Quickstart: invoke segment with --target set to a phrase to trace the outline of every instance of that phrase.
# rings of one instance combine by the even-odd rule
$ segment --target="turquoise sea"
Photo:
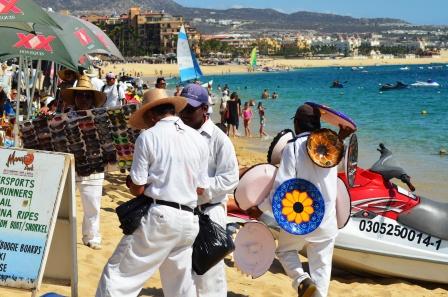
[[[438,151],[442,148],[448,149],[448,65],[410,65],[408,70],[400,70],[400,66],[374,66],[354,71],[350,67],[338,68],[312,68],[280,73],[260,73],[237,75],[211,76],[204,78],[208,80],[212,79],[215,93],[218,85],[228,84],[231,90],[238,92],[243,103],[252,99],[263,102],[266,108],[267,125],[266,130],[272,136],[284,128],[292,128],[292,118],[297,107],[305,101],[311,101],[325,104],[350,116],[357,123],[358,129],[357,133],[360,147],[359,163],[364,168],[369,167],[380,157],[376,149],[381,141],[393,152],[395,157],[412,178],[418,193],[433,199],[448,201],[448,156],[440,156]],[[441,83],[441,88],[413,88],[383,92],[379,92],[379,84],[400,81],[410,84],[418,80],[425,81],[430,79]],[[263,89],[268,89],[270,93],[277,92],[280,97],[276,100],[260,100]],[[258,136],[258,114],[255,109],[252,124],[252,133]],[[330,88],[332,81],[336,79],[345,84],[343,89]],[[220,94],[214,97],[216,110],[219,106]],[[267,145],[261,145],[258,149],[265,150]],[[428,113],[425,115],[420,114],[424,109]],[[240,134],[244,130],[240,125]]]

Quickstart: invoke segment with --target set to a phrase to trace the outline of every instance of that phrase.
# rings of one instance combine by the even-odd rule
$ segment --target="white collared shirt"
[[[337,175],[337,166],[330,168],[323,168],[316,165],[310,158],[307,152],[306,143],[310,133],[300,133],[294,142],[289,142],[283,150],[281,162],[276,175],[272,190],[268,198],[259,205],[260,210],[264,211],[272,211],[272,198],[277,188],[284,182],[292,178],[297,178],[304,179],[310,182],[318,188],[322,195],[325,203],[325,214],[322,222],[318,228],[312,232],[306,235],[300,236],[311,242],[317,242],[322,241],[336,237],[338,230],[336,216]]]
[[[239,173],[237,160],[233,145],[228,136],[209,119],[208,119],[198,131],[208,143],[209,154],[208,167],[209,187],[202,196],[201,194],[198,204],[213,203],[225,203],[228,193],[232,192],[237,185],[239,180]]]
[[[119,84],[120,85],[115,84],[111,86],[106,84],[102,88],[104,93],[105,93],[107,98],[104,107],[111,107],[120,106],[121,104],[120,100],[125,98],[125,92],[123,86]]]
[[[136,141],[133,159],[130,175],[134,184],[139,185],[147,185],[144,194],[153,198],[182,204],[193,208],[197,206],[198,198],[196,191],[197,187],[204,188],[208,188],[208,177],[207,173],[208,157],[208,152],[207,145],[202,136],[195,130],[184,124],[178,116],[169,116],[157,122],[155,126],[142,132]]]

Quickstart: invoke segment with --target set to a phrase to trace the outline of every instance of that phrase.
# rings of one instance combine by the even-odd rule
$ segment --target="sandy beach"
[[[81,244],[81,235],[82,209],[79,195],[77,195],[77,220],[78,238],[77,246],[78,254],[79,292],[80,297],[94,296],[97,284],[104,266],[122,236],[121,231],[118,227],[118,220],[114,211],[117,206],[132,197],[124,185],[125,174],[113,173],[108,176],[105,184],[101,212],[101,232],[103,236],[103,249],[98,251],[93,250]],[[393,278],[386,278],[375,276],[359,274],[334,268],[330,288],[329,296],[336,297],[370,297],[374,296],[407,297],[435,297],[448,296],[448,285],[425,283]],[[285,275],[279,262],[275,261],[269,271],[259,279],[252,279],[241,274],[229,256],[226,260],[229,292],[227,296],[234,297],[287,296],[297,296],[291,287],[289,278]],[[266,156],[263,152],[269,141],[262,141],[258,138],[232,138],[235,146],[240,167],[245,167],[266,161]],[[139,296],[162,297],[161,282],[158,274],[145,284],[144,288]],[[69,296],[70,288],[44,283],[39,295],[49,292],[55,292]],[[0,288],[0,297],[15,297],[30,296],[29,292]]]
[[[442,51],[440,56],[432,58],[413,58],[407,59],[403,58],[385,59],[351,57],[338,59],[267,59],[266,61],[260,60],[259,65],[273,67],[307,68],[312,67],[339,67],[396,65],[430,64],[437,63],[448,64],[448,51]],[[113,64],[103,67],[103,74],[111,71],[115,73],[124,72],[133,75],[141,73],[143,77],[153,77],[162,76],[169,77],[178,75],[178,68],[177,64],[153,64],[131,63],[123,63],[119,64]],[[204,75],[216,75],[237,74],[248,73],[246,65],[232,65],[201,66]]]

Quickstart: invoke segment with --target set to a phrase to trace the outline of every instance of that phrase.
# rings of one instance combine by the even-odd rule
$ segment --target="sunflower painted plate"
[[[343,156],[344,150],[344,146],[343,142],[339,139],[337,133],[329,129],[324,128],[312,132],[308,138],[306,146],[308,154],[312,161],[317,165],[324,168],[330,168],[338,165],[341,160]]]
[[[274,217],[281,228],[294,235],[304,235],[313,232],[322,222],[325,212],[325,204],[321,193],[312,183],[306,180],[294,178],[286,181],[277,188],[272,199],[272,208]]]

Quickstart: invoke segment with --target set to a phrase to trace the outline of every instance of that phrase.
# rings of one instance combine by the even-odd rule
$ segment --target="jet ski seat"
[[[448,203],[437,202],[420,196],[420,203],[416,206],[409,210],[400,214],[397,220],[400,223],[408,226],[417,230],[440,238],[448,241]]]

